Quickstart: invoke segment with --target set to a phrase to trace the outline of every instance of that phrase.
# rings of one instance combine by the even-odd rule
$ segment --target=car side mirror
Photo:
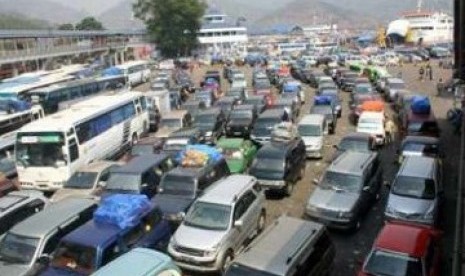
[[[107,184],[105,181],[99,181],[97,185],[99,188],[105,188]]]
[[[42,266],[48,266],[50,262],[51,258],[48,254],[44,254],[42,255],[37,259],[36,263]]]
[[[143,188],[147,188],[149,186],[148,183],[144,183],[140,186]]]
[[[319,179],[315,178],[312,180],[312,182],[314,185],[318,185],[319,183]]]
[[[243,227],[243,221],[241,220],[236,220],[234,223],[234,227],[240,229]]]
[[[386,186],[389,190],[391,187],[391,183],[390,182],[385,180],[384,182],[383,180],[383,185]]]
[[[361,189],[365,192],[369,192],[370,191],[370,187],[369,186],[365,186]]]

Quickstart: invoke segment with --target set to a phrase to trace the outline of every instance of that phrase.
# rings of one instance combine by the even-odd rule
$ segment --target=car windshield
[[[361,188],[362,182],[360,176],[344,173],[335,172],[331,171],[327,171],[322,180],[319,186],[323,189],[332,189],[338,191],[355,192],[359,192]]]
[[[88,275],[95,271],[94,263],[95,265],[96,252],[95,248],[85,246],[77,244],[66,242],[62,242],[57,249],[53,255],[53,258],[51,262],[52,267],[66,270],[75,272],[81,275]]]
[[[229,268],[225,274],[225,276],[245,276],[243,275],[252,276],[275,276],[277,275],[273,274],[267,272],[261,271],[251,268],[238,264],[232,264]]]
[[[66,165],[67,161],[63,152],[64,142],[63,133],[21,133],[17,135],[16,159],[21,166],[48,167],[57,167]]]
[[[68,181],[64,184],[64,188],[81,189],[89,189],[93,188],[95,182],[98,175],[98,173],[94,172],[82,172],[78,171],[73,174]]]
[[[230,115],[230,119],[251,119],[253,117],[252,112],[251,110],[233,110]]]
[[[172,140],[167,140],[166,142],[163,146],[163,150],[172,151],[178,151],[182,150],[189,144],[189,140],[187,139],[174,139]]]
[[[371,86],[365,85],[358,85],[355,89],[357,93],[369,93],[373,92],[373,90]]]
[[[257,157],[253,162],[251,166],[252,169],[257,171],[268,172],[275,172],[282,173],[284,170],[285,164],[283,159],[281,158],[263,157],[257,156]]]
[[[118,172],[111,172],[105,188],[107,190],[124,190],[137,191],[139,190],[141,178],[139,174],[120,173]]]
[[[321,128],[319,125],[315,125],[307,124],[309,125],[301,124],[303,125],[298,125],[298,131],[301,136],[310,137],[308,136],[317,137],[321,136]]]
[[[324,106],[318,105],[320,106],[313,106],[311,109],[310,114],[317,114],[328,115],[332,115],[332,110],[330,106]]]
[[[436,194],[435,184],[433,179],[427,179],[419,177],[405,176],[398,176],[395,180],[392,186],[392,193],[397,195],[415,198],[426,199],[434,199]]]
[[[343,139],[338,146],[339,151],[340,150],[347,151],[367,152],[371,151],[370,150],[369,141],[367,140],[347,139]]]
[[[8,152],[5,151],[1,151],[0,154],[0,173],[9,173],[10,171],[15,169],[15,165],[13,157],[6,153]]]
[[[161,194],[167,195],[184,196],[195,196],[195,184],[194,179],[188,176],[176,175],[170,174],[166,174],[160,183],[161,190]]]
[[[143,144],[136,144],[132,146],[131,151],[131,155],[137,156],[140,155],[149,154],[153,153],[153,145]]]
[[[258,82],[256,83],[255,84],[255,88],[256,90],[260,90],[271,89],[271,87],[270,83],[266,82]]]
[[[410,142],[408,142],[403,145],[402,151],[405,155],[405,153],[409,153],[410,154],[415,153],[422,156],[434,157],[438,157],[439,155],[439,146],[436,144],[429,144]]]
[[[411,257],[407,255],[403,254],[397,254],[393,252],[388,252],[380,250],[375,250],[370,254],[366,263],[364,267],[364,271],[370,275],[397,276],[421,276],[425,274],[421,273],[423,272],[422,265],[419,259]]]
[[[37,238],[33,238],[22,236],[17,235],[12,233],[7,233],[3,239],[0,244],[0,259],[7,263],[14,263],[29,264],[33,259],[38,246],[41,241]]]
[[[223,231],[228,229],[230,223],[231,217],[231,206],[226,205],[196,201],[190,209],[185,218],[184,223],[185,225],[189,226],[208,230],[212,230]]]
[[[249,98],[245,100],[245,103],[248,104],[257,105],[264,104],[264,102],[263,98]]]
[[[388,86],[392,89],[403,89],[405,88],[405,84],[403,83],[392,83]]]
[[[370,118],[362,117],[361,119],[360,117],[358,124],[365,125],[375,125],[377,126],[382,125],[383,121],[381,118]]]
[[[202,127],[213,127],[213,126],[216,122],[216,116],[214,116],[210,114],[206,114],[202,115],[198,115],[196,116],[194,126],[201,128]]]
[[[254,130],[268,130],[270,133],[272,129],[273,129],[275,125],[280,123],[281,122],[281,118],[259,118],[256,123],[254,127]]]
[[[182,121],[181,119],[167,118],[163,118],[162,120],[161,118],[160,124],[162,127],[173,128],[181,128],[182,126]]]

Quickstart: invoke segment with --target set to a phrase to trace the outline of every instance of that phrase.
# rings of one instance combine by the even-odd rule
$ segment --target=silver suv
[[[439,219],[440,209],[443,202],[443,194],[444,192],[441,179],[441,170],[438,160],[430,157],[408,156],[402,164],[397,175],[394,180],[390,191],[386,207],[385,214],[386,220],[398,220],[429,225],[435,225]]]
[[[265,206],[265,197],[258,184],[256,178],[246,175],[232,175],[216,183],[194,202],[187,214],[184,221],[175,232],[168,246],[168,252],[179,266],[188,270],[204,272],[224,272],[234,258],[243,248],[246,242],[264,230],[266,217]]]

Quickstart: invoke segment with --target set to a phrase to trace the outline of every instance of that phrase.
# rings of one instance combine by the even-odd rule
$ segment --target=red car
[[[440,236],[439,231],[429,228],[405,224],[386,224],[379,234],[370,253],[366,259],[362,269],[359,271],[358,276],[373,276],[377,275],[390,276],[433,276],[440,275],[440,253],[439,240]]]

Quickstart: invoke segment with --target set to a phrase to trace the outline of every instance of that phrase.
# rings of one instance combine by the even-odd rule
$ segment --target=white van
[[[148,61],[139,60],[137,61],[131,61],[115,66],[122,71],[127,80],[127,84],[131,87],[150,81],[151,70]]]
[[[310,158],[323,158],[323,145],[324,135],[328,134],[328,131],[326,127],[325,116],[320,114],[308,114],[303,117],[300,121],[297,126],[299,134],[304,142],[306,149],[306,156]]]
[[[371,134],[374,138],[375,143],[377,146],[381,146],[385,144],[385,117],[383,112],[370,112],[364,111],[360,116],[358,121],[357,128],[356,132],[365,133]]]

